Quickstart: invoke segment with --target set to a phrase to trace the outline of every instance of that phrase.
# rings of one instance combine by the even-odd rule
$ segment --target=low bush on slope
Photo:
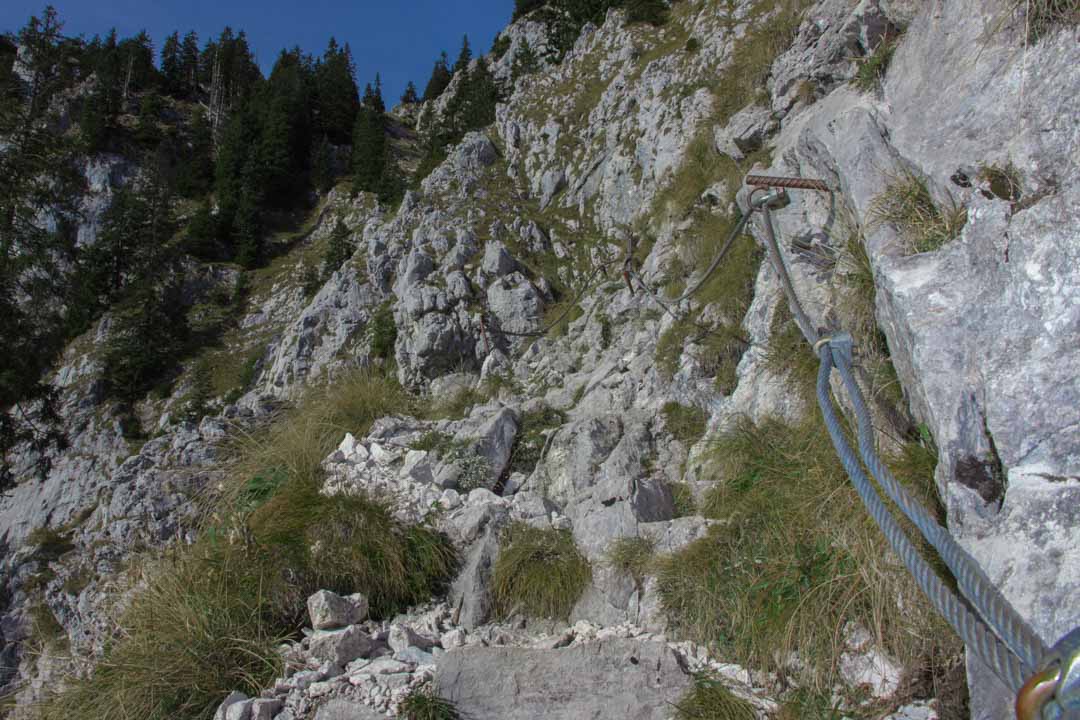
[[[177,548],[144,570],[145,583],[120,617],[115,636],[89,677],[70,681],[66,689],[46,700],[38,709],[41,720],[86,716],[102,720],[192,720],[210,718],[223,698],[234,689],[254,695],[281,670],[275,647],[304,624],[306,598],[320,588],[367,594],[375,616],[387,616],[441,592],[456,566],[456,557],[448,540],[426,527],[404,525],[394,520],[386,507],[365,497],[327,497],[320,494],[321,463],[347,431],[363,436],[376,418],[410,409],[414,401],[389,377],[360,373],[317,393],[263,432],[240,440],[223,490],[209,501],[204,531],[195,545]]]

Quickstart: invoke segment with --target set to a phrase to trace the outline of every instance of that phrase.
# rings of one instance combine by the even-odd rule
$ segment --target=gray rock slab
[[[511,648],[471,647],[449,652],[438,660],[435,683],[442,697],[453,703],[462,716],[476,720],[666,720],[672,715],[674,705],[693,682],[671,649],[664,644],[617,639],[606,641],[553,650]]]
[[[373,709],[362,703],[342,698],[336,698],[330,700],[315,712],[314,720],[384,720],[385,716]]]

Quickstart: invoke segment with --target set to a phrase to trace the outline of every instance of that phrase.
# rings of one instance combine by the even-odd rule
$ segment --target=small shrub
[[[691,54],[695,53],[699,51],[701,47],[701,43],[698,39],[694,37],[690,37],[687,41],[684,48],[685,52]]]
[[[987,184],[991,195],[999,199],[1006,200],[1013,203],[1017,203],[1021,200],[1023,183],[1021,172],[1011,161],[1003,165],[982,165],[979,169],[978,178]]]
[[[897,39],[887,39],[880,42],[871,54],[863,59],[860,63],[852,82],[862,91],[868,92],[876,89],[884,78],[897,46]]]
[[[697,513],[697,505],[692,491],[689,484],[680,482],[668,484],[673,497],[674,511],[674,517],[677,518],[693,516]]]
[[[414,690],[404,698],[398,708],[398,715],[406,720],[460,720],[461,716],[450,702],[441,698],[430,685]]]
[[[397,335],[397,329],[390,303],[388,302],[382,305],[373,316],[370,322],[371,332],[371,352],[374,357],[388,360],[393,357]]]
[[[53,528],[47,527],[41,527],[32,531],[27,537],[27,543],[36,546],[32,558],[41,562],[50,562],[54,561],[75,548],[70,539],[69,535]]]
[[[549,433],[562,425],[565,421],[565,413],[546,406],[541,409],[524,415],[521,422],[521,427],[512,450],[510,461],[510,472],[519,472],[530,476],[539,461]],[[584,384],[579,390],[584,391]]]
[[[874,222],[892,224],[908,243],[911,253],[933,252],[959,234],[967,220],[966,209],[957,207],[950,197],[949,207],[943,208],[938,206],[931,195],[926,182],[909,171],[905,171],[892,179],[884,191],[873,199],[870,209],[870,215]]]
[[[750,703],[732,694],[721,682],[705,677],[697,677],[691,690],[676,704],[678,720],[756,720],[757,714]]]
[[[427,452],[434,452],[441,456],[449,452],[454,446],[454,440],[451,435],[437,431],[431,431],[426,433],[416,441],[411,443],[410,447],[415,450]]]
[[[444,460],[449,463],[453,463],[458,469],[457,488],[459,492],[467,493],[476,488],[492,489],[495,479],[491,478],[492,470],[491,463],[474,449],[465,447],[455,447],[445,456]]]
[[[707,421],[706,413],[699,408],[682,405],[676,402],[668,402],[663,407],[661,411],[665,419],[665,426],[674,437],[688,447],[693,445],[704,435]]]
[[[490,52],[493,55],[496,62],[502,59],[502,58],[510,48],[512,42],[509,34],[501,34],[495,38]]]
[[[656,26],[661,26],[667,23],[669,18],[669,10],[667,4],[664,0],[627,0],[625,6],[627,13],[627,20],[632,23],[646,23]]]
[[[656,539],[650,536],[639,537],[624,537],[613,542],[607,553],[607,561],[616,570],[634,579],[640,586],[651,569],[656,547]]]
[[[576,602],[591,580],[591,570],[588,563],[578,550],[569,531],[550,529],[538,529],[522,523],[514,523],[506,531],[492,575],[492,591],[496,613],[504,618],[516,612],[522,612],[529,616],[562,619],[567,618]]]

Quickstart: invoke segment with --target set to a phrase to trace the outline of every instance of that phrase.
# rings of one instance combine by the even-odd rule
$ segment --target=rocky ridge
[[[674,552],[707,532],[710,519],[675,516],[672,483],[704,487],[709,440],[743,418],[798,417],[805,409],[765,357],[783,295],[768,262],[757,273],[733,392],[720,394],[700,346],[688,340],[669,378],[656,367],[657,343],[676,323],[609,271],[590,287],[588,280],[621,259],[628,239],[656,238],[640,269],[645,282],[662,284],[690,228],[685,218],[656,216],[652,208],[703,132],[718,152],[737,159],[771,149],[768,173],[823,178],[836,190],[830,197],[794,192],[775,218],[795,285],[815,325],[836,325],[843,225],[861,230],[877,290],[876,315],[914,417],[938,442],[936,478],[952,530],[1048,643],[1056,640],[1079,620],[1067,601],[1076,585],[1077,446],[1075,436],[1077,317],[1077,129],[1078,49],[1070,29],[1023,48],[1017,22],[972,0],[949,0],[937,10],[895,2],[823,0],[808,7],[789,48],[773,62],[763,94],[715,125],[707,76],[730,63],[740,40],[761,19],[753,3],[685,3],[676,21],[662,30],[626,25],[620,12],[585,30],[563,62],[516,81],[491,130],[469,135],[392,216],[365,201],[331,195],[308,242],[317,242],[340,216],[360,242],[360,252],[309,300],[287,276],[271,284],[239,325],[274,338],[259,358],[251,391],[215,418],[169,426],[131,458],[115,423],[93,408],[93,355],[73,349],[60,373],[75,442],[42,485],[22,485],[0,507],[7,530],[6,582],[14,591],[3,621],[4,667],[16,667],[27,630],[28,579],[48,567],[44,598],[78,652],[99,649],[107,631],[105,581],[135,547],[185,538],[191,495],[214,479],[216,443],[238,422],[255,422],[276,402],[351,365],[370,362],[370,320],[388,302],[398,330],[395,357],[402,384],[440,396],[502,377],[502,390],[457,422],[386,418],[365,438],[347,437],[326,463],[328,493],[366,492],[389,497],[402,520],[434,519],[462,550],[465,563],[447,602],[383,623],[344,623],[345,631],[320,629],[287,650],[290,672],[261,699],[225,702],[222,718],[364,717],[357,705],[391,714],[406,692],[433,679],[456,702],[518,701],[505,693],[471,696],[467,679],[497,666],[540,667],[565,650],[614,655],[650,652],[670,659],[671,687],[685,690],[687,673],[709,666],[768,714],[776,687],[762,674],[725,664],[692,645],[668,642],[655,579],[640,585],[605,566],[605,549],[618,537],[656,537],[661,552]],[[488,581],[500,530],[512,521],[569,530],[594,569],[592,583],[559,630],[523,620],[491,624]],[[873,218],[877,197],[904,171],[921,177],[936,200],[966,207],[968,219],[959,238],[932,253],[909,254],[897,229]],[[564,412],[563,422],[544,430],[543,455],[529,474],[505,472],[525,415],[543,406]],[[864,58],[903,30],[889,70],[870,95],[848,85]],[[661,409],[670,401],[703,409],[709,434],[689,446],[676,438]],[[973,660],[969,665],[974,716],[996,717],[1008,694]],[[69,540],[79,552],[43,562],[24,541],[31,529],[71,527]],[[531,339],[502,334],[541,330],[558,298],[586,286],[562,336]],[[1002,198],[977,169],[1011,165],[1022,170],[1021,199]],[[541,25],[525,19],[507,29],[511,51],[494,67],[501,82],[521,42],[538,47]],[[845,679],[893,694],[897,674],[852,671]],[[849,667],[889,668],[891,661],[854,640]],[[429,432],[447,436],[456,452],[413,448]],[[895,717],[936,717],[929,706],[900,710]],[[716,188],[701,203],[726,202],[732,188]],[[35,693],[50,681],[48,670],[30,685]],[[31,676],[34,660],[23,657],[20,674]],[[68,581],[92,568],[84,588]],[[709,312],[692,298],[683,310]]]

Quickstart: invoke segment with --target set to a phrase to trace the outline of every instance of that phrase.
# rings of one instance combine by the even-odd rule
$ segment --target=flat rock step
[[[449,652],[438,660],[435,684],[441,695],[452,703],[462,716],[475,720],[666,720],[674,714],[674,705],[693,683],[672,649],[665,644],[621,639],[608,640],[555,650],[475,646]]]

